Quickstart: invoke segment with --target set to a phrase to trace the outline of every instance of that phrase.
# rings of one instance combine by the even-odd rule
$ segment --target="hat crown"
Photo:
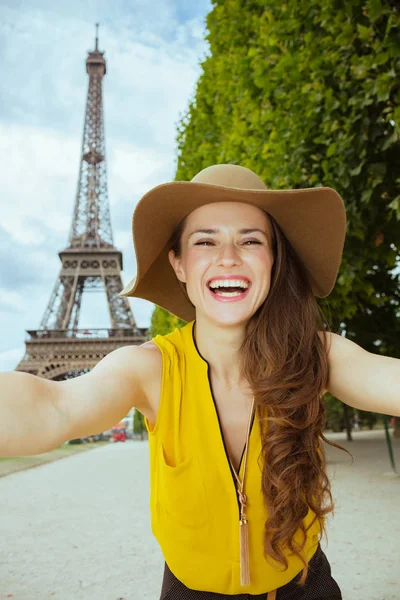
[[[231,164],[217,164],[205,168],[192,178],[192,182],[223,186],[241,189],[264,189],[262,190],[268,189],[264,182],[251,170],[243,166]]]

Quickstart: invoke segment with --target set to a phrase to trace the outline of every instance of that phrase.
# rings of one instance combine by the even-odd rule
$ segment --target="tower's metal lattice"
[[[108,198],[102,95],[102,82],[107,69],[104,54],[98,50],[98,34],[96,30],[95,50],[88,53],[86,64],[89,80],[80,166],[76,199],[67,248],[59,253],[62,265],[38,330],[27,330],[26,353],[15,370],[28,372],[50,379],[64,379],[74,377],[90,370],[102,358],[111,351],[122,345],[142,343],[148,339],[146,328],[138,328],[127,299],[118,295],[123,289],[121,274],[123,267],[122,253],[114,247]],[[102,329],[79,329],[78,324],[83,292],[99,292],[106,294],[111,327]]]

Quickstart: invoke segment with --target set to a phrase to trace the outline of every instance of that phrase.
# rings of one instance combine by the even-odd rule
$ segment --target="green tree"
[[[173,331],[176,327],[181,327],[186,324],[186,322],[162,308],[163,307],[156,306],[152,314],[150,331],[151,333],[151,337],[155,337],[157,335],[165,335]]]
[[[135,409],[133,419],[133,430],[134,434],[141,434],[146,431],[146,428],[143,414],[137,409]]]
[[[371,352],[400,357],[400,277],[398,272],[400,239],[400,181],[398,163],[400,152],[400,13],[395,3],[387,0],[269,0],[213,0],[213,8],[207,17],[209,54],[201,64],[202,70],[194,95],[177,129],[178,159],[176,180],[189,180],[201,169],[216,163],[238,164],[254,169],[271,189],[299,188],[329,186],[337,190],[345,201],[348,225],[342,263],[334,290],[327,299],[318,300],[331,322],[333,330],[352,339]]]

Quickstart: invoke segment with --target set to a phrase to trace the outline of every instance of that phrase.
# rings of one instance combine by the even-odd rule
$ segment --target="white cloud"
[[[7,204],[2,220],[2,226],[14,236],[18,241],[35,244],[40,233],[37,226],[38,221],[59,234],[66,236],[71,221],[79,161],[79,140],[74,139],[66,133],[30,127],[26,125],[0,123],[0,137],[2,141],[0,148],[0,162],[7,167],[0,172],[0,182],[3,192],[3,202]],[[33,216],[35,220],[31,228],[29,220]]]
[[[25,347],[22,343],[19,347],[11,348],[3,352],[0,352],[0,359],[1,371],[10,371],[15,370],[19,362],[23,356],[25,351]]]

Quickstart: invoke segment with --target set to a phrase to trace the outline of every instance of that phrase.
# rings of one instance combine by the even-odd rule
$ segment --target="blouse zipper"
[[[218,412],[215,401],[211,383],[209,375],[209,366],[207,362],[207,376],[209,384],[209,387],[219,427],[221,439],[222,439],[224,449],[226,458],[231,474],[232,481],[234,486],[236,499],[237,500],[239,519],[241,515],[241,508],[240,501],[238,495],[235,481],[235,477],[229,458],[223,434],[219,417]],[[243,449],[239,464],[238,473],[240,473],[240,470],[244,453],[245,447]],[[252,431],[255,415],[255,414],[253,414],[251,426],[250,431],[250,436]]]

